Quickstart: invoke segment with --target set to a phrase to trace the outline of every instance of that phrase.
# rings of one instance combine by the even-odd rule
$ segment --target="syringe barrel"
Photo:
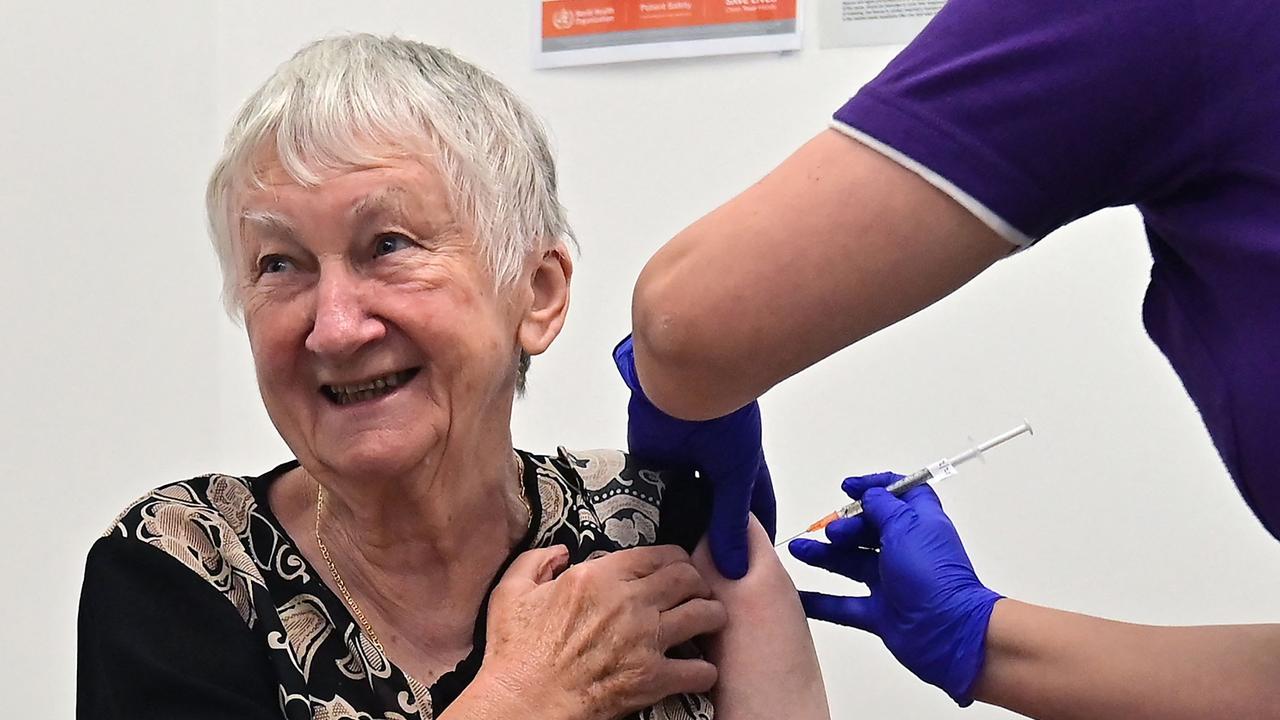
[[[927,467],[919,470],[890,484],[886,489],[895,495],[900,495],[919,485],[928,480],[933,476]]]
[[[934,477],[935,470],[941,470],[941,478],[955,473],[954,467],[975,457],[981,456],[986,451],[1024,433],[1033,433],[1031,426],[1025,422],[1021,425],[965,451],[954,457],[921,469],[887,486],[886,490],[897,496],[901,495]],[[806,532],[810,532],[824,527],[835,518],[846,518],[860,515],[863,511],[862,502],[853,501],[814,524]]]
[[[894,495],[899,496],[930,479],[931,474],[928,468],[923,468],[888,485],[885,489]],[[856,500],[839,509],[836,514],[841,518],[855,517],[863,512],[862,502]]]

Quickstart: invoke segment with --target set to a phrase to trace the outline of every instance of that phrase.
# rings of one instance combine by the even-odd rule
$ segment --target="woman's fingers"
[[[530,692],[573,703],[590,694],[604,711],[599,716],[617,717],[650,705],[672,694],[704,692],[716,682],[717,672],[713,664],[699,658],[673,657],[672,649],[695,637],[716,632],[728,622],[723,604],[711,598],[711,588],[691,563],[688,553],[676,546],[651,546],[616,552],[562,571],[567,559],[562,548],[531,551],[517,557],[493,593],[488,620],[489,642],[484,663],[489,672],[511,673],[510,668],[523,668],[515,674],[525,677]]]
[[[568,566],[568,549],[562,545],[530,550],[522,553],[516,557],[503,575],[502,582],[510,589],[526,590],[534,586],[540,585],[553,579]]]
[[[686,551],[676,545],[657,545],[627,549],[604,556],[592,561],[602,568],[606,568],[622,579],[635,579],[647,577],[670,565],[689,562],[689,556]]]
[[[681,659],[665,658],[658,667],[655,686],[662,688],[663,697],[678,694],[708,693],[718,681],[718,669],[711,663],[702,659]]]
[[[710,586],[686,555],[684,562],[676,562],[661,568],[650,575],[628,582],[628,590],[636,592],[641,601],[651,605],[661,612],[675,607],[688,600],[696,598],[710,598],[712,595]]]
[[[688,553],[677,545],[635,547],[593,561],[610,566],[608,570],[625,581],[626,592],[633,593],[640,601],[662,612],[693,598],[710,598],[712,594],[710,586],[694,566]]]
[[[704,598],[695,598],[659,614],[658,638],[660,649],[664,651],[700,636],[718,632],[727,624],[728,616],[723,604],[715,600]]]

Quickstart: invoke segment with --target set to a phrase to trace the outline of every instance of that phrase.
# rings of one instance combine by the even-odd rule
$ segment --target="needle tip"
[[[805,534],[806,533],[802,532],[789,537],[774,544],[774,547],[777,548],[787,544]]]

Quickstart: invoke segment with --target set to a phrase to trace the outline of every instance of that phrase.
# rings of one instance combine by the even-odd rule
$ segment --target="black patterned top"
[[[79,616],[77,718],[193,718],[202,719],[429,720],[454,700],[476,676],[484,653],[487,600],[476,621],[473,652],[428,688],[403,673],[373,646],[340,600],[302,556],[267,504],[270,484],[297,465],[295,460],[254,479],[214,474],[160,487],[128,507],[89,552]],[[524,488],[532,510],[531,529],[507,562],[524,550],[561,544],[569,549],[571,563],[632,546],[672,543],[691,551],[706,527],[708,500],[694,478],[640,467],[621,451],[569,452],[561,449],[555,458],[519,451],[524,463]],[[707,696],[679,694],[631,717],[641,720],[709,720],[715,714]]]

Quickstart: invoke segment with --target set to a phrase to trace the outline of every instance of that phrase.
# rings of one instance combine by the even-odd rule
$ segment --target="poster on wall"
[[[801,48],[799,0],[534,0],[537,8],[534,20],[534,66],[542,68],[705,55],[796,50]]]
[[[820,45],[824,48],[901,44],[909,43],[943,6],[946,0],[820,0]]]

